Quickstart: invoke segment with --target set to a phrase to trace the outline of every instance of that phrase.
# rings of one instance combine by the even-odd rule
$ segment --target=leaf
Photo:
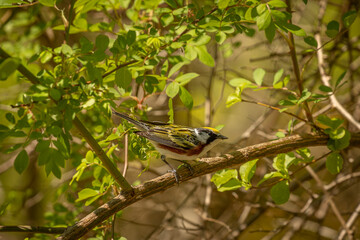
[[[334,20],[332,21],[330,21],[327,25],[326,35],[331,38],[333,38],[339,33],[340,23]]]
[[[307,100],[307,99],[311,97],[311,92],[310,92],[306,89],[304,89],[300,98],[298,101],[298,104],[300,104]]]
[[[284,69],[281,69],[277,71],[274,76],[273,85],[275,87],[279,81],[280,81],[284,71]]]
[[[219,10],[220,9],[225,9],[229,4],[230,0],[219,0],[218,3]]]
[[[132,75],[128,68],[127,67],[123,67],[123,68],[118,69],[115,74],[115,81],[118,86],[122,88],[126,89],[128,88],[132,81]]]
[[[27,152],[24,150],[22,150],[17,156],[14,162],[14,167],[16,171],[20,174],[28,167],[29,162],[29,158]]]
[[[346,129],[344,136],[342,138],[338,139],[329,139],[328,143],[327,145],[330,150],[335,151],[341,150],[347,148],[349,146],[350,142],[351,135],[349,131],[347,130]]]
[[[326,163],[326,167],[331,174],[336,174],[340,172],[343,166],[343,160],[342,156],[338,153],[336,152],[334,152],[327,156]]]
[[[268,4],[273,7],[282,8],[286,8],[287,6],[288,5],[284,2],[280,0],[272,0],[267,3]]]
[[[255,81],[258,86],[261,86],[264,77],[266,72],[265,71],[265,70],[261,68],[256,68],[258,69],[255,69],[253,73],[253,77]]]
[[[333,88],[324,85],[320,85],[319,88],[320,91],[329,93],[334,91],[331,89]]]
[[[268,173],[264,175],[263,179],[262,179],[257,183],[257,187],[258,186],[264,182],[270,179],[275,178],[282,178],[284,177],[283,174],[282,174],[279,172],[270,172],[272,173]]]
[[[267,39],[270,43],[272,42],[275,36],[276,30],[275,24],[274,24],[272,20],[270,24],[265,30],[265,35]]]
[[[285,203],[289,200],[290,194],[289,186],[288,181],[281,181],[272,187],[270,193],[272,198],[277,205],[280,205]]]
[[[16,70],[20,64],[20,62],[18,59],[12,58],[8,58],[1,62],[0,67],[0,81],[3,81],[7,79],[12,73],[16,71]]]
[[[272,19],[271,18],[270,12],[267,10],[265,11],[261,14],[261,15],[257,17],[256,22],[259,30],[263,30],[269,27],[270,24]]]
[[[311,36],[307,36],[305,37],[304,38],[304,42],[311,46],[316,47],[317,49],[318,44],[315,38]]]
[[[169,109],[168,114],[169,118],[169,122],[167,122],[171,124],[174,123],[174,114],[173,103],[172,98],[169,98],[168,105]]]
[[[225,33],[222,31],[218,32],[215,36],[215,38],[216,42],[220,44],[221,45],[226,39],[226,35],[227,37],[226,33]]]
[[[321,114],[323,115],[319,115],[316,120],[320,123],[334,130],[338,128],[343,122],[343,120],[336,118],[331,118],[331,120],[328,116]]]
[[[230,107],[236,103],[241,102],[241,97],[238,95],[234,93],[232,94],[230,94],[227,99],[226,104],[227,109],[229,107]]]
[[[222,191],[231,190],[241,187],[242,186],[239,186],[240,181],[238,179],[238,175],[237,170],[233,169],[224,169],[222,170],[217,172],[212,176],[211,181],[212,182],[213,182],[220,192],[220,189],[223,185],[223,187]]]
[[[13,114],[11,113],[6,113],[6,115],[5,116],[8,121],[13,124],[15,123],[15,118]]]
[[[180,84],[180,86],[183,86],[190,82],[191,80],[199,76],[199,74],[195,73],[186,73],[186,74],[179,76],[174,80]]]
[[[345,76],[346,72],[345,70],[338,78],[336,82],[335,87],[339,87],[338,86],[341,82]]]
[[[251,180],[254,175],[256,168],[256,164],[258,160],[259,159],[255,159],[247,162],[242,165],[241,166],[239,171],[241,179],[243,182],[250,183]]]
[[[193,100],[192,96],[187,90],[187,89],[182,86],[180,86],[180,91],[179,95],[180,99],[185,106],[189,109],[192,109],[193,105]]]
[[[198,54],[197,55],[197,51],[193,46],[187,45],[186,44],[185,51],[185,58],[191,61],[195,60]]]
[[[349,11],[343,15],[342,19],[345,27],[348,28],[352,25],[355,20],[357,15],[357,11],[353,10],[351,11]]]
[[[39,152],[39,153],[44,151],[49,148],[50,142],[49,140],[39,140],[37,145],[36,146],[35,151]]]
[[[136,40],[136,32],[134,31],[129,30],[127,33],[126,38],[126,42],[128,46],[132,45]]]
[[[94,155],[92,151],[90,150],[86,153],[86,157],[85,157],[87,162],[90,163],[92,163],[94,159]]]
[[[93,49],[93,43],[86,38],[82,36],[79,41],[80,43],[81,49],[81,53],[87,53]]]
[[[96,37],[95,44],[96,48],[101,51],[105,51],[107,49],[109,42],[109,38],[105,35],[99,35]]]
[[[171,82],[167,87],[166,90],[166,94],[171,98],[173,98],[178,94],[180,87],[179,83],[175,81]]]
[[[169,13],[166,13],[162,15],[160,19],[160,21],[163,27],[165,27],[169,25],[174,21],[174,17],[173,15]]]
[[[210,67],[214,67],[215,63],[215,62],[213,58],[208,52],[205,45],[201,45],[203,46],[196,46],[195,48],[197,52],[199,59],[202,63]]]
[[[45,6],[52,7],[54,7],[55,1],[56,0],[39,0],[39,3]]]
[[[181,67],[190,63],[189,61],[182,61],[178,63],[173,66],[170,70],[168,75],[169,79],[173,74],[181,69]]]
[[[60,90],[59,90],[55,88],[51,88],[49,93],[50,97],[52,97],[55,101],[59,101],[61,98],[61,94]]]
[[[234,87],[238,87],[242,89],[244,89],[250,86],[253,86],[253,82],[252,84],[251,81],[248,80],[243,78],[235,78],[231,80],[230,79],[229,84]]]
[[[80,191],[78,195],[78,199],[75,201],[78,202],[88,198],[95,196],[99,194],[99,191],[93,189],[87,188],[85,188]]]

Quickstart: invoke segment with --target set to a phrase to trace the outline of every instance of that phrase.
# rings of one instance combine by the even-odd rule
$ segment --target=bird
[[[203,156],[219,142],[229,138],[219,133],[219,130],[209,127],[200,127],[196,128],[155,121],[149,121],[137,120],[124,113],[119,112],[112,108],[112,114],[126,120],[134,125],[139,130],[134,132],[139,136],[147,138],[161,155],[161,160],[172,169],[168,171],[173,173],[175,180],[178,184],[180,178],[176,170],[166,159],[169,158],[182,162],[189,170],[193,175],[193,170],[190,164],[184,161],[194,160]]]

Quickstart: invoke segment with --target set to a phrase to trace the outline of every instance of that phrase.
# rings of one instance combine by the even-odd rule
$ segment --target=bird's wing
[[[150,140],[158,143],[163,145],[179,149],[190,149],[198,145],[200,143],[193,134],[192,129],[179,127],[180,126],[173,126],[168,128],[166,127],[154,127],[147,131],[143,131],[135,132],[139,135],[149,139]]]

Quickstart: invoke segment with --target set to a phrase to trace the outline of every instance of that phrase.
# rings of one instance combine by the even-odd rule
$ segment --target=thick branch
[[[313,146],[326,146],[329,137],[325,135],[307,135],[305,136],[295,135],[292,136],[264,143],[254,145],[246,147],[219,157],[207,158],[201,159],[192,166],[195,174],[191,175],[186,167],[182,167],[177,171],[181,177],[180,182],[184,182],[197,177],[223,169],[237,166],[251,160],[281,153],[286,153],[301,148]],[[93,228],[100,224],[112,215],[130,205],[154,194],[177,185],[174,177],[170,172],[157,178],[151,180],[141,185],[134,187],[135,195],[132,196],[126,193],[117,196],[91,213],[69,228],[58,239],[62,240],[69,239],[77,239],[84,235]],[[351,139],[350,146],[360,147],[360,134],[353,134]]]
[[[18,226],[0,226],[0,232],[17,232],[36,233],[55,234],[59,234],[63,233],[66,229],[67,228],[61,227],[48,227],[34,226],[20,225]]]

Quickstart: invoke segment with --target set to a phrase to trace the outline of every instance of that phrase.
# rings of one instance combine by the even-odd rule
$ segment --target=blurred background
[[[331,198],[345,221],[355,212],[360,212],[360,162],[358,148],[341,151],[344,161],[343,171],[337,175],[330,174],[325,168],[325,158],[310,166],[320,179],[315,179],[309,170],[301,169],[292,176],[290,201],[282,205],[276,205],[272,202],[268,187],[253,188],[247,191],[243,189],[220,193],[210,181],[211,175],[197,178],[138,202],[118,213],[115,222],[116,233],[128,239],[321,239],[334,239],[341,232],[342,224],[329,204]],[[231,79],[240,77],[253,81],[253,70],[263,68],[266,72],[263,84],[271,87],[274,75],[281,67],[290,78],[287,89],[296,90],[297,86],[293,76],[293,70],[288,47],[278,33],[270,45],[263,32],[253,30],[246,34],[241,34],[227,40],[220,46],[213,38],[206,46],[215,61],[215,67],[209,67],[197,60],[183,67],[182,72],[194,72],[201,75],[186,87],[193,97],[194,107],[189,111],[178,98],[174,99],[175,123],[194,127],[209,126],[221,128],[221,133],[230,138],[210,151],[209,156],[215,156],[247,146],[279,138],[279,132],[286,133],[291,117],[254,103],[240,102],[227,109],[225,100],[235,90],[228,83]],[[26,146],[31,161],[27,170],[20,176],[12,167],[18,152],[6,153],[9,147],[24,140],[17,138],[0,138],[0,225],[21,225],[44,226],[51,222],[54,226],[69,226],[103,203],[109,200],[111,196],[100,197],[94,204],[85,207],[83,202],[75,202],[77,192],[89,182],[90,178],[68,186],[75,172],[75,165],[84,158],[89,148],[81,139],[77,132],[73,130],[74,152],[60,179],[46,175],[44,169],[37,166],[36,161],[35,143]],[[59,47],[64,42],[64,33],[53,28],[61,22],[61,13],[55,9],[37,4],[29,7],[0,9],[0,42],[3,49],[25,62],[46,47],[51,48]],[[336,95],[345,108],[359,121],[360,117],[359,79],[360,71],[360,19],[358,15],[349,30],[339,36],[324,47],[326,71],[335,80],[346,70],[345,83]],[[310,1],[306,4],[300,0],[292,1],[293,23],[301,27],[309,34],[320,33],[324,43],[331,39],[325,35],[326,25],[331,20],[341,21],[342,15],[350,10],[358,11],[359,2],[355,0]],[[0,120],[2,125],[9,125],[5,118],[7,112],[17,112],[11,105],[16,104],[31,84],[15,74],[0,85]],[[315,92],[321,83],[316,55],[309,51],[309,47],[302,39],[295,37],[295,43],[300,66],[306,66],[303,76],[305,87]],[[169,168],[156,158],[150,161],[149,169],[140,174],[147,165],[146,161],[130,161],[126,177],[131,184],[138,184],[166,173]],[[149,120],[168,121],[168,98],[164,93],[147,98],[143,105],[149,109],[147,116]],[[280,89],[257,91],[246,89],[242,96],[246,100],[257,101],[274,106],[288,94]],[[98,134],[108,134],[119,124],[119,120],[96,115],[90,111],[83,113],[97,123],[90,127],[86,119],[83,123]],[[272,158],[259,159],[253,182],[257,182],[272,169]],[[89,11],[87,18],[89,22],[111,22],[110,17],[115,12]],[[15,233],[0,233],[0,239],[14,240],[29,237],[36,239],[52,239],[52,236]],[[335,117],[340,117],[339,113],[331,107],[329,102],[325,101],[312,110],[313,114],[325,113]],[[77,44],[83,34],[93,42],[99,32],[72,33],[68,45]],[[42,69],[53,68],[53,62],[28,64],[29,69],[35,73]],[[316,159],[328,151],[327,147],[312,147],[311,151]],[[293,130],[294,134],[310,132],[309,126],[299,124]],[[125,22],[129,20],[125,13],[127,9],[120,7],[116,12]],[[360,239],[360,222],[357,217],[354,226],[356,239]],[[111,230],[112,218],[99,228],[105,232]],[[327,3],[323,17],[319,19],[320,2]],[[143,94],[134,86],[133,96]],[[101,237],[99,233],[97,238],[111,239],[107,233]],[[302,112],[294,109],[295,114],[303,117]],[[84,239],[97,236],[90,232]],[[184,51],[180,49],[174,54],[183,55]],[[120,148],[119,159],[125,154]],[[118,163],[119,170],[124,164]]]

